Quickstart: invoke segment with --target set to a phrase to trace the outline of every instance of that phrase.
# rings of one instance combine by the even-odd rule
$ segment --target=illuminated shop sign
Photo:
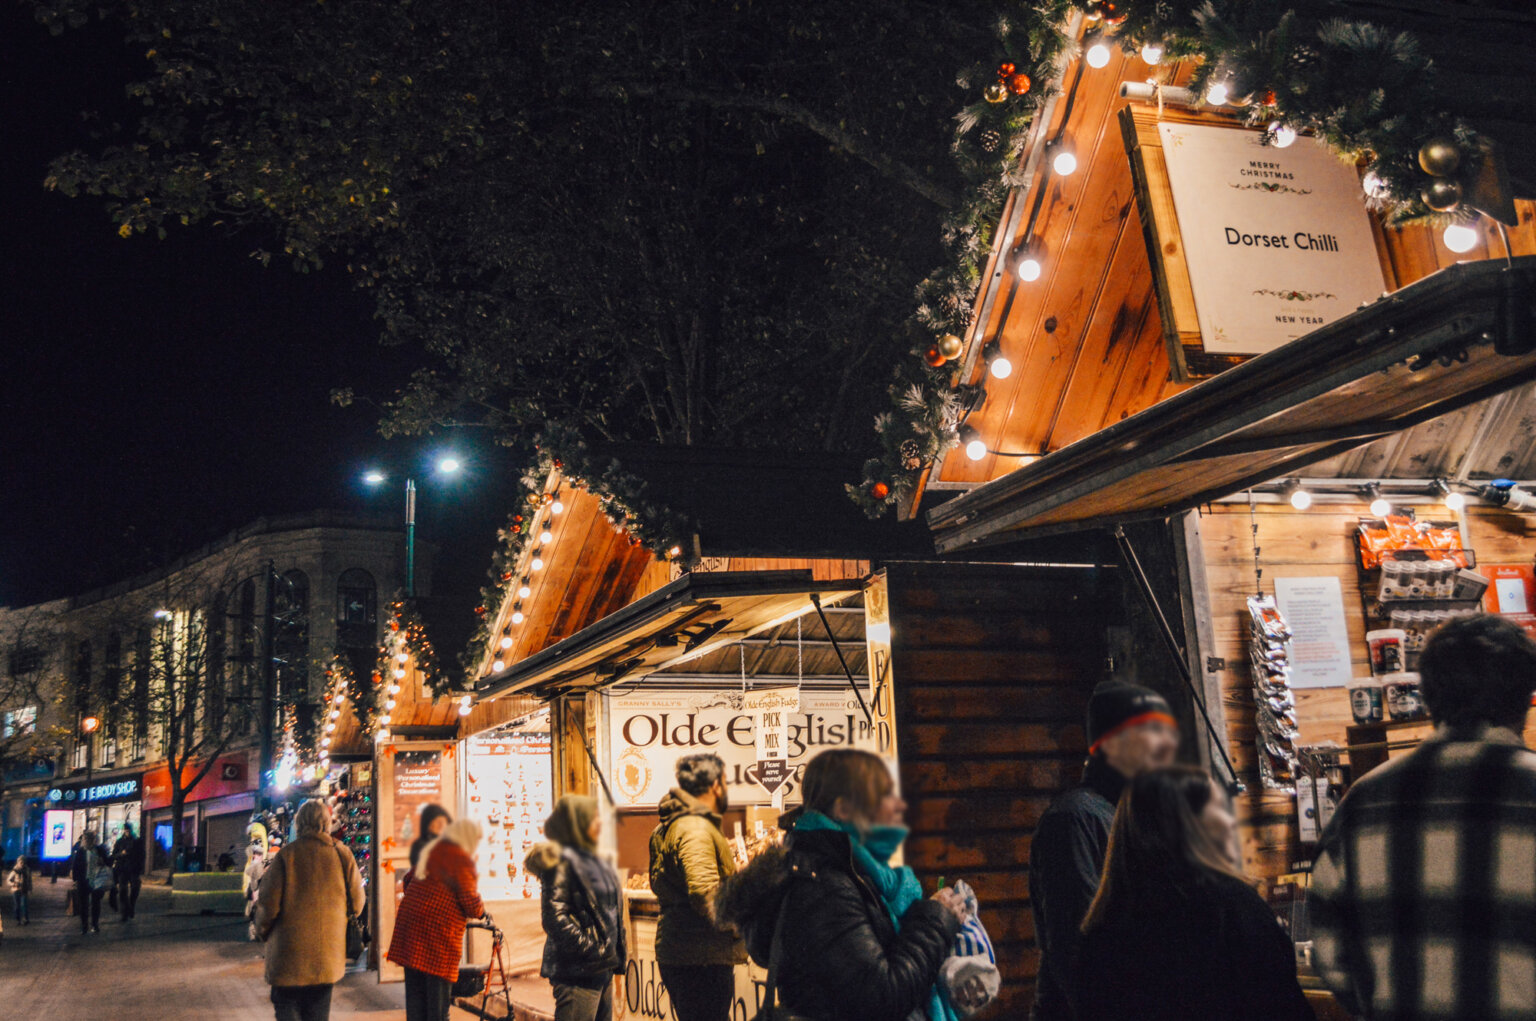
[[[112,779],[98,783],[62,785],[49,790],[47,799],[50,803],[58,805],[85,805],[121,801],[139,800],[142,780],[138,777]]]

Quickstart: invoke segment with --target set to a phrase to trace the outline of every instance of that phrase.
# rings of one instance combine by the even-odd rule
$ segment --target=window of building
[[[82,713],[89,712],[93,707],[92,672],[92,646],[90,640],[83,640],[77,645],[73,676],[74,694],[77,709]]]
[[[75,744],[72,751],[71,760],[71,766],[73,770],[85,770],[88,760],[88,747],[87,742],[83,740],[78,740]]]
[[[310,589],[307,574],[298,570],[289,570],[277,579],[274,601],[273,648],[279,700],[286,702],[306,700],[308,696],[309,654],[309,615]]]
[[[36,672],[42,668],[44,657],[44,653],[40,647],[30,644],[22,643],[10,651],[8,667],[10,675],[19,677]]]
[[[34,705],[6,711],[0,724],[0,737],[7,738],[18,737],[36,733],[39,707]]]
[[[337,583],[337,651],[348,658],[355,673],[361,677],[367,677],[372,671],[377,654],[378,638],[377,599],[377,585],[372,575],[366,571],[354,568],[341,573]]]

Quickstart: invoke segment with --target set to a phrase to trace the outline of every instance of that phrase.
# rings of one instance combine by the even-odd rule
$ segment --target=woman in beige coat
[[[310,800],[301,806],[295,818],[296,838],[279,851],[261,880],[254,918],[257,933],[266,943],[265,979],[269,983],[277,1021],[328,1021],[332,987],[343,975],[346,967],[345,942],[347,893],[350,889],[352,909],[360,915],[364,907],[361,875],[350,851],[330,837],[330,813],[322,801]]]

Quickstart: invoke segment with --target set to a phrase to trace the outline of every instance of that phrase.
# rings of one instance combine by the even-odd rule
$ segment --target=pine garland
[[[911,324],[912,356],[897,363],[888,390],[892,408],[878,416],[875,423],[881,446],[880,454],[864,463],[861,483],[845,487],[849,497],[875,519],[888,508],[910,502],[925,467],[938,461],[958,442],[957,427],[965,405],[955,364],[930,366],[925,359],[936,339],[948,334],[962,336],[969,329],[985,263],[1008,192],[1022,184],[1021,159],[1030,127],[1041,105],[1051,96],[1063,64],[1075,44],[1062,31],[1073,8],[1069,0],[1048,0],[1034,4],[1008,3],[996,26],[998,44],[992,58],[964,70],[956,80],[975,100],[957,115],[952,155],[965,181],[961,205],[946,216],[941,237],[950,261],[917,286],[917,307]],[[1031,80],[1030,90],[995,103],[983,99],[984,88],[999,80],[999,67],[1006,62]]]
[[[384,645],[380,650],[379,675],[383,678],[390,678],[397,667],[395,645],[397,641],[410,656],[415,668],[435,697],[442,697],[452,691],[452,678],[441,668],[435,649],[427,635],[425,625],[414,603],[407,599],[397,599],[391,605],[387,627],[389,632]]]

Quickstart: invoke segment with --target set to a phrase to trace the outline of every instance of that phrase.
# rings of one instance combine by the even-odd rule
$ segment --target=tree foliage
[[[838,0],[485,3],[480,0],[317,0],[283,5],[261,0],[44,0],[37,16],[57,31],[102,14],[123,26],[146,63],[130,89],[143,115],[119,140],[57,160],[48,184],[68,194],[103,195],[123,236],[196,225],[251,229],[276,239],[258,254],[307,268],[338,259],[373,296],[384,340],[421,346],[422,366],[385,408],[385,432],[420,432],[451,424],[483,427],[510,441],[551,420],[611,440],[778,445],[804,449],[865,447],[893,367],[914,345],[913,290],[943,259],[940,219],[959,203],[964,177],[951,154],[956,113],[977,99],[960,70],[995,60],[1000,15],[1038,19],[1030,4],[987,2],[872,4]]]

